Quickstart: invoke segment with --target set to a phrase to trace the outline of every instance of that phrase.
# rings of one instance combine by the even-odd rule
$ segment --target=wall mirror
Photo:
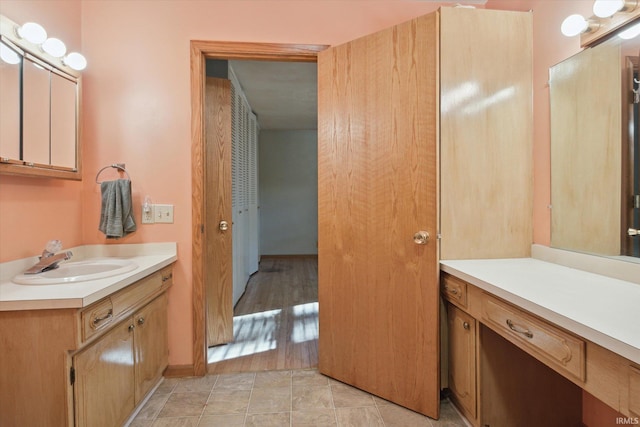
[[[618,35],[640,21],[635,20],[600,43],[586,49],[551,68],[549,74],[551,126],[551,247],[614,257],[640,263],[640,238],[635,230],[640,229],[640,124],[639,117],[640,95],[640,36],[625,39]]]
[[[37,46],[19,37],[15,30],[18,25],[0,14],[0,94],[0,170],[2,174],[37,176],[81,180],[81,148],[79,134],[79,102],[80,80],[79,73],[64,64],[61,60],[46,53]]]

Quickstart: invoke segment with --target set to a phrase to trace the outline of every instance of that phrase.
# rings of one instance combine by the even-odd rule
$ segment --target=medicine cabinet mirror
[[[81,180],[81,150],[79,134],[79,103],[80,77],[76,71],[64,65],[62,61],[47,54],[28,42],[21,39],[15,33],[16,24],[0,14],[0,47],[2,51],[0,62],[0,153],[0,173],[5,174],[48,177]]]
[[[640,263],[640,239],[635,230],[640,229],[640,126],[639,117],[640,95],[640,36],[625,40],[616,33],[603,42],[586,49],[551,68],[549,74],[551,126],[551,247],[614,257]],[[621,30],[627,29],[640,21],[636,20]]]

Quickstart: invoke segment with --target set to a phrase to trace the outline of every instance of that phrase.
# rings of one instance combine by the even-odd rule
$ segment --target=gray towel
[[[131,189],[131,181],[127,179],[119,179],[112,181],[106,181],[101,183],[101,187],[102,203],[99,230],[105,234],[107,238],[120,238],[132,232],[136,231],[136,226],[133,215],[133,209]]]

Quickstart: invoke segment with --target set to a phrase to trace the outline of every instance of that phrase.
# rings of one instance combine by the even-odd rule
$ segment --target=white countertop
[[[640,363],[640,285],[531,258],[512,259],[453,260],[441,261],[441,270],[458,277],[492,294],[516,305],[636,363]]]
[[[71,261],[78,261],[106,257],[131,260],[137,264],[138,268],[130,272],[97,280],[70,283],[46,285],[20,285],[12,282],[11,278],[27,269],[38,261],[38,257],[32,257],[0,264],[0,311],[73,308],[81,308],[89,305],[169,265],[177,260],[177,243],[164,243],[101,245],[89,245],[66,249],[74,252]]]

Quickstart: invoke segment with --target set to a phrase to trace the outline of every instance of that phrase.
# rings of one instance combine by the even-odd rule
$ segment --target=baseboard
[[[164,370],[163,376],[166,378],[186,377],[195,376],[195,371],[193,365],[170,365]]]

